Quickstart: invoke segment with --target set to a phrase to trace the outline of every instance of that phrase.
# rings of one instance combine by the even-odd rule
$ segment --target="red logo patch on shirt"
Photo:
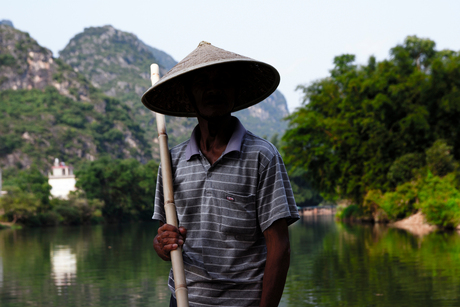
[[[233,197],[229,196],[228,196],[225,198],[229,201],[235,201],[235,199]]]

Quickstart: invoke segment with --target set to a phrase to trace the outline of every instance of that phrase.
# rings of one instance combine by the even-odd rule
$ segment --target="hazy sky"
[[[331,1],[325,0],[307,1],[250,0],[222,1],[215,0],[176,1],[172,0],[156,1],[81,0],[77,1],[53,0],[1,0],[0,19],[10,19],[17,29],[27,32],[43,46],[51,49],[56,57],[72,37],[87,27],[111,24],[118,29],[136,34],[144,42],[169,54],[178,61],[194,50],[200,41],[205,40],[218,47],[266,62],[276,67],[282,76],[279,90],[285,95],[291,112],[300,105],[301,93],[295,91],[296,85],[309,83],[328,75],[334,56],[346,53],[356,54],[358,63],[365,64],[369,56],[374,54],[379,61],[388,57],[389,49],[402,42],[408,34],[435,40],[438,49],[460,50],[460,0],[414,1],[395,0],[377,1],[372,0],[360,1]]]

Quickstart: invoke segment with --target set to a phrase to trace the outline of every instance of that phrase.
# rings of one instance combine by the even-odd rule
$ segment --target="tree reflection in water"
[[[336,224],[331,216],[307,217],[290,227],[291,245],[291,266],[281,306],[354,306],[460,306],[460,236],[456,233],[439,232],[422,237],[416,237],[404,231],[381,226]],[[0,306],[22,306],[26,305],[53,306],[168,306],[170,293],[166,285],[170,264],[159,259],[152,248],[152,240],[157,228],[155,223],[82,227],[63,227],[42,229],[0,230],[0,268],[3,267],[3,285],[0,284]]]
[[[291,245],[293,250],[289,275],[283,303],[287,306],[460,306],[460,237],[456,232],[450,233],[442,232],[430,234],[424,237],[416,237],[404,231],[390,228],[383,225],[363,225],[337,224],[329,217],[320,217],[306,220],[291,228]]]
[[[155,223],[137,224],[109,225],[12,230],[0,230],[0,256],[3,260],[4,283],[0,290],[0,306],[24,306],[30,304],[40,306],[168,306],[170,293],[166,285],[170,264],[162,261],[156,256],[152,246],[152,240],[157,228]]]

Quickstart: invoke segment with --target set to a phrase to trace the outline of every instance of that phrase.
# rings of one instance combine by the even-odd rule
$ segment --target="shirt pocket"
[[[257,221],[255,199],[255,195],[240,195],[233,193],[221,192],[219,198],[221,218],[220,229],[222,233],[228,235],[247,236],[251,236],[255,234],[257,227]]]

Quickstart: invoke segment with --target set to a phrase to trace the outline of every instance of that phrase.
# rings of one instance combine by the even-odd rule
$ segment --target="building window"
[[[62,169],[62,175],[65,175],[65,169]]]

